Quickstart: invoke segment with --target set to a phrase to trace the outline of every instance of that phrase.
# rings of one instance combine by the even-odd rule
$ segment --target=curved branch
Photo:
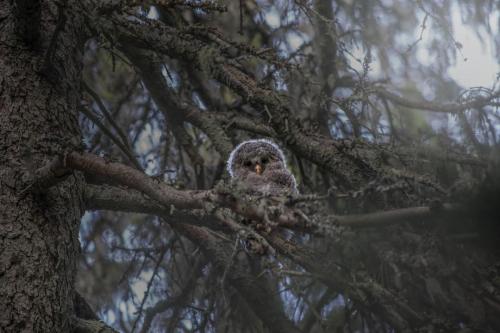
[[[149,177],[145,174],[137,170],[120,163],[109,162],[104,159],[89,153],[78,153],[74,152],[65,156],[64,163],[65,167],[81,171],[116,181],[119,184],[124,185],[137,190],[147,195],[154,200],[166,207],[174,206],[179,209],[188,208],[204,208],[207,201],[211,201],[212,192],[208,191],[179,191],[156,179]]]
[[[319,217],[322,221],[320,225],[305,221],[303,217],[297,216],[294,210],[290,209],[284,212],[273,221],[280,227],[302,230],[302,231],[323,234],[322,227],[331,227],[338,225],[354,228],[364,228],[377,227],[405,223],[417,222],[430,217],[441,217],[447,214],[456,215],[462,211],[458,206],[450,204],[435,207],[431,206],[412,207],[357,215],[329,215],[325,217]],[[87,185],[84,194],[84,199],[87,209],[94,210],[109,210],[152,214],[162,216],[172,215],[170,205],[164,206],[137,191],[108,186]],[[263,221],[263,217],[256,207],[248,206],[244,203],[233,203],[231,207],[236,212],[248,218],[253,218]]]
[[[299,210],[284,205],[271,199],[248,195],[233,188],[238,185],[221,186],[216,189],[199,191],[187,190],[177,190],[168,185],[133,168],[120,163],[112,162],[92,154],[72,152],[66,155],[62,160],[58,157],[47,165],[35,171],[35,175],[41,175],[39,179],[32,179],[33,184],[48,184],[52,186],[62,179],[59,175],[67,173],[68,169],[73,169],[104,178],[119,185],[123,185],[135,190],[147,197],[142,200],[136,192],[127,193],[111,187],[103,190],[87,190],[86,198],[90,203],[90,208],[107,209],[143,212],[157,214],[163,214],[174,209],[202,209],[213,213],[217,207],[230,208],[236,213],[253,220],[268,223],[271,215],[273,225],[305,231],[322,234],[322,227],[332,227],[336,225],[342,225],[356,227],[370,227],[410,221],[423,218],[436,213],[457,211],[457,207],[452,205],[406,208],[366,214],[341,216],[331,215],[323,217],[321,224],[312,221]]]

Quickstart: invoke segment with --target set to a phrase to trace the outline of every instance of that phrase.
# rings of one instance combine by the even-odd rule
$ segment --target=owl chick
[[[262,139],[245,141],[239,144],[231,153],[227,163],[227,169],[233,180],[241,181],[244,186],[250,191],[274,196],[294,194],[297,194],[297,188],[295,178],[287,168],[284,154],[278,146],[269,140]]]

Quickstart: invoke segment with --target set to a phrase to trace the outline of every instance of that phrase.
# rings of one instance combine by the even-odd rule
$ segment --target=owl
[[[281,149],[274,143],[268,140],[262,139],[245,141],[239,144],[231,153],[227,163],[227,169],[233,180],[239,181],[251,192],[266,194],[274,196],[291,195],[298,193],[295,179],[291,172],[287,169],[284,155]]]

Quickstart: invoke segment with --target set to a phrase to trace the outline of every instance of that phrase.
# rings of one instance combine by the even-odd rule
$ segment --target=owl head
[[[286,168],[286,164],[284,155],[280,148],[274,143],[265,139],[257,139],[255,140],[250,140],[240,143],[231,153],[227,163],[227,169],[231,177],[235,177],[242,176],[242,174],[253,173],[260,175],[271,165],[279,164],[282,168]]]
[[[251,140],[240,143],[232,152],[227,162],[227,170],[233,179],[243,184],[248,188],[256,192],[267,193],[274,195],[289,193],[297,193],[295,178],[287,169],[284,154],[278,146],[269,140],[263,139]]]

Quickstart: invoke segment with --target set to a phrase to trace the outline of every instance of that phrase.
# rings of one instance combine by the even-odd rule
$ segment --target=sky
[[[463,45],[462,54],[468,60],[464,62],[463,58],[458,58],[456,64],[449,69],[449,75],[465,88],[469,88],[473,87],[482,86],[490,87],[495,80],[497,74],[500,70],[496,57],[494,55],[494,47],[490,39],[485,39],[485,45],[481,44],[480,38],[473,33],[469,27],[465,26],[461,23],[459,11],[455,9],[453,17],[453,24],[455,39]],[[492,28],[493,31],[498,31],[497,20],[491,20]]]

